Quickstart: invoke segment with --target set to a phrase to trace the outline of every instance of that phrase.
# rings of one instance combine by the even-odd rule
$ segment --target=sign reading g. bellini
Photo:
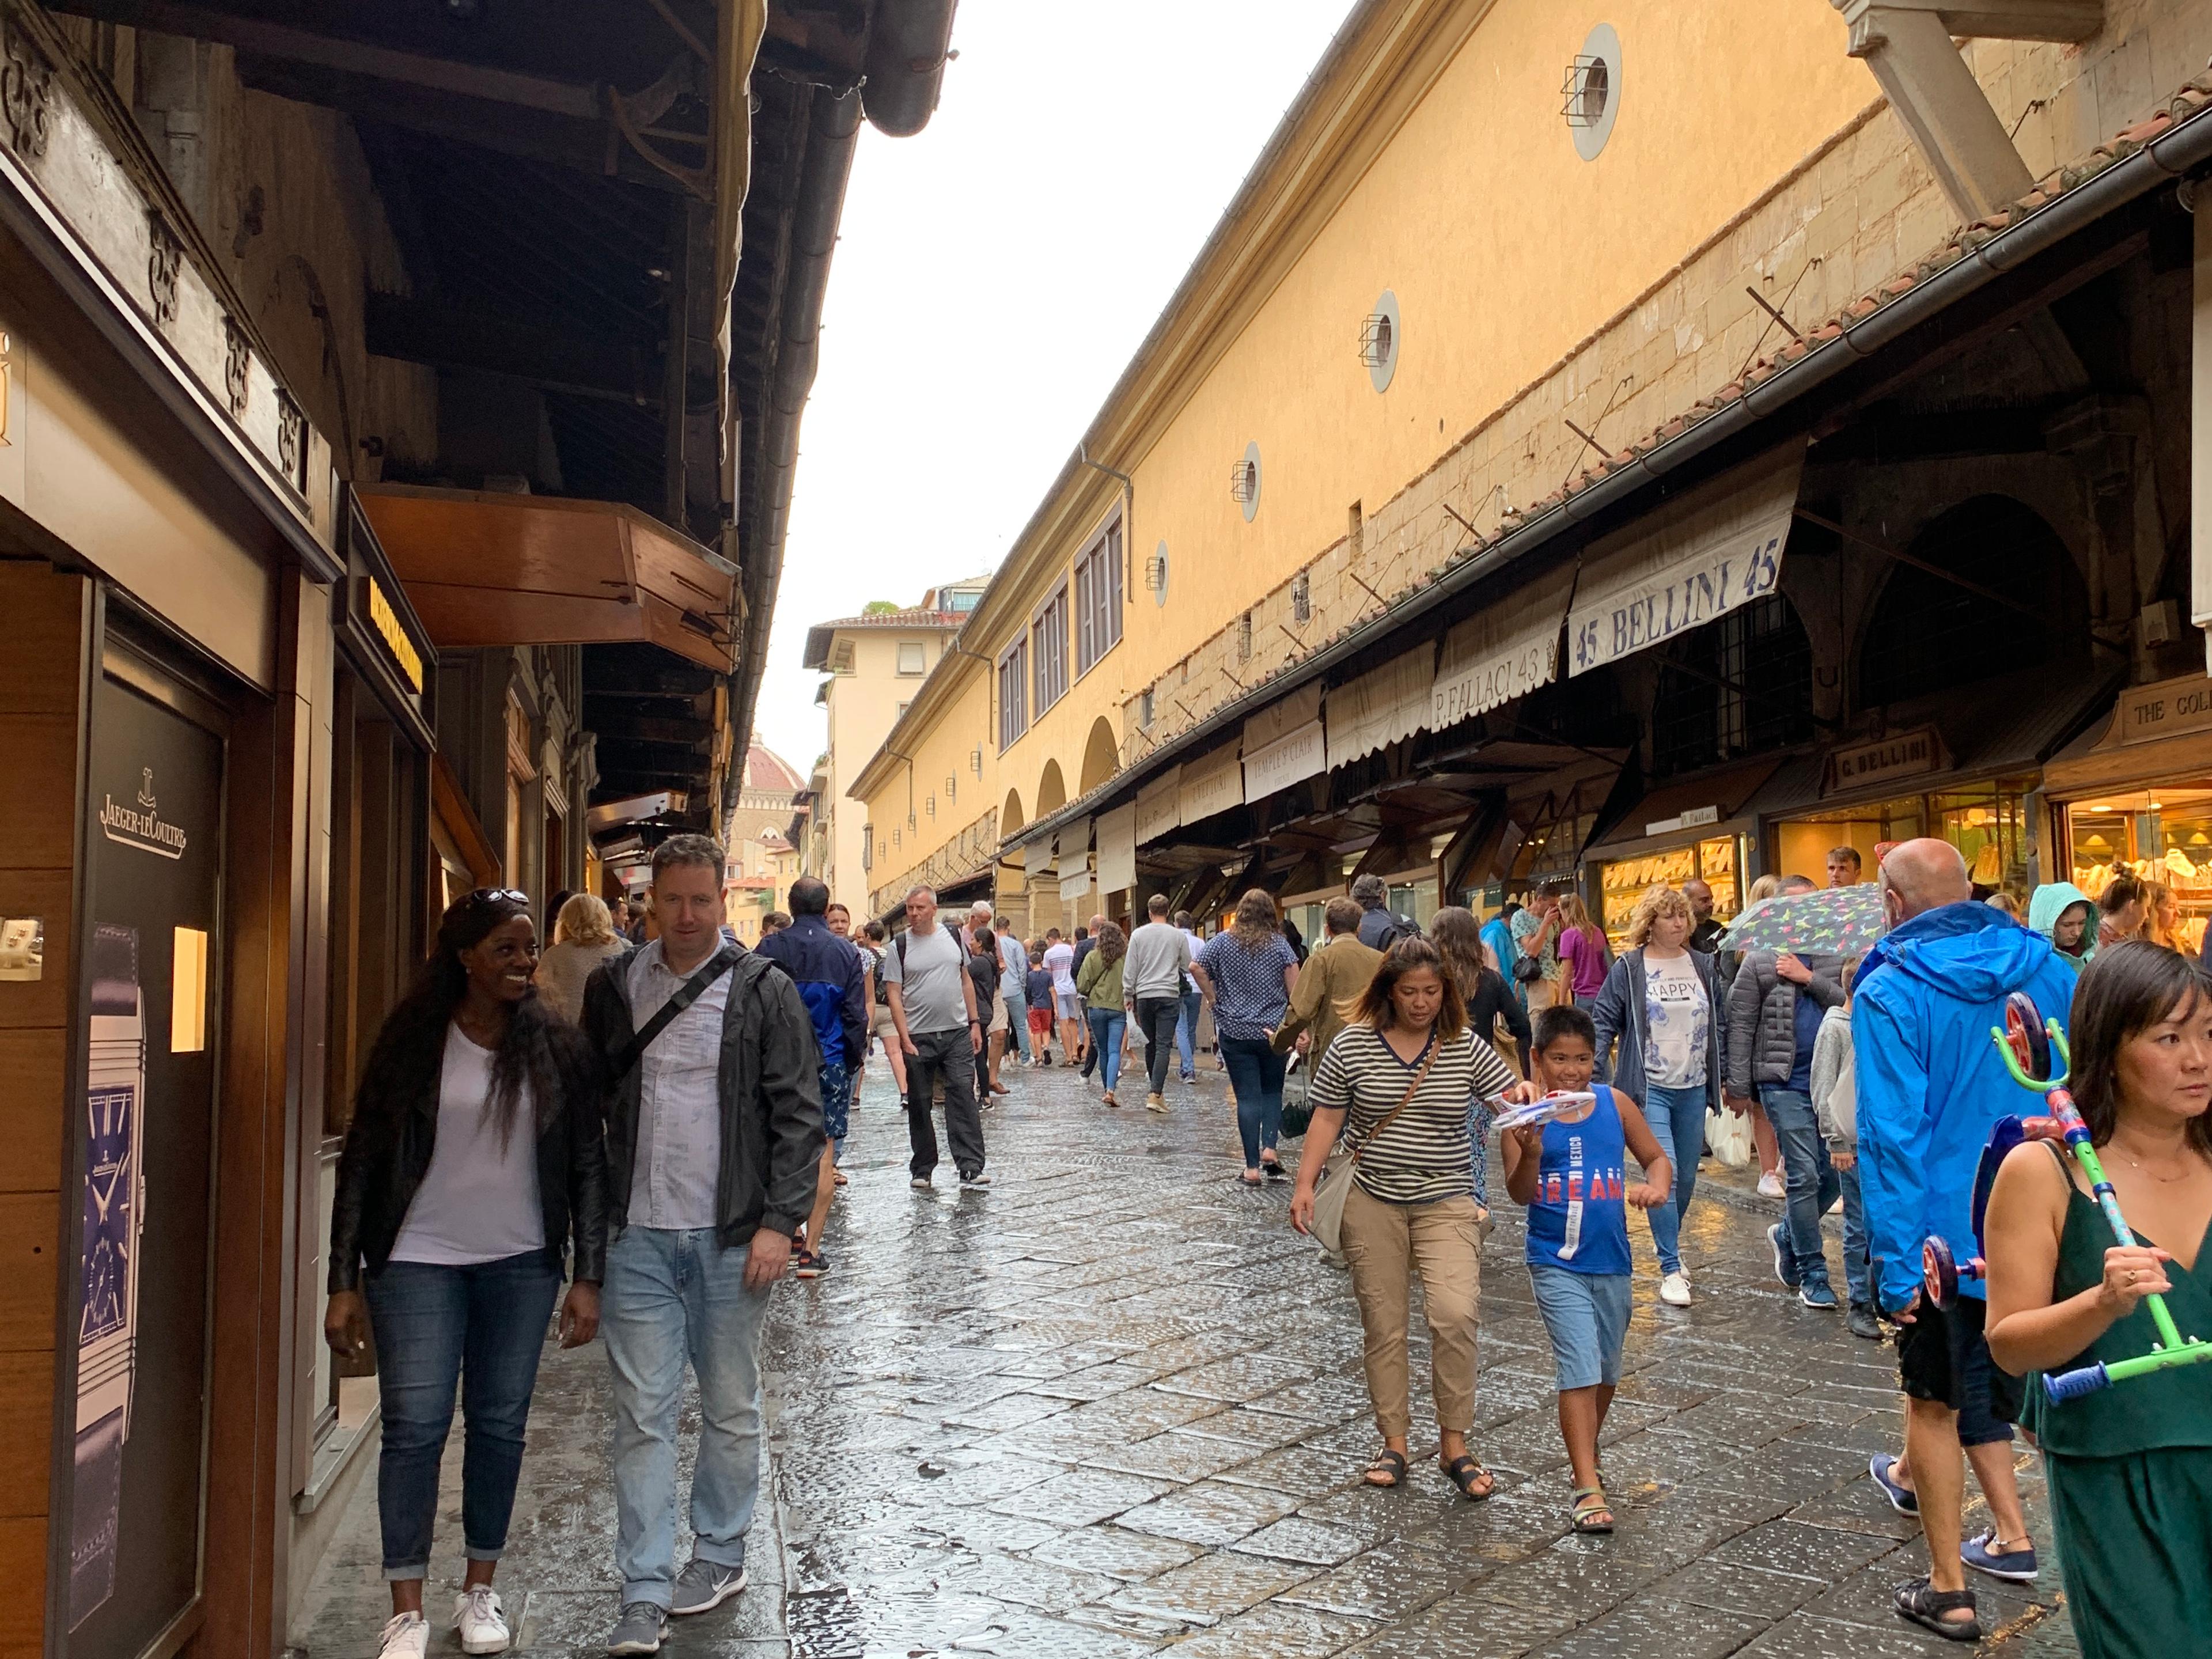
[[[181,859],[187,846],[187,836],[183,827],[159,817],[151,767],[142,770],[142,785],[134,805],[118,805],[111,794],[104,794],[99,822],[106,838],[118,844],[172,860]]]

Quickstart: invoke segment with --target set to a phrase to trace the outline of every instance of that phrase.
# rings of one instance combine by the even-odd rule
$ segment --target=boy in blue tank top
[[[1577,1533],[1611,1533],[1614,1522],[1597,1473],[1597,1443],[1618,1381],[1630,1308],[1632,1266],[1624,1205],[1649,1209],[1667,1202],[1673,1183],[1669,1162],[1631,1095],[1590,1081],[1595,1066],[1595,1030],[1588,1013],[1576,1006],[1555,1006],[1539,1012],[1534,1024],[1534,1081],[1547,1091],[1592,1091],[1596,1100],[1577,1115],[1508,1131],[1503,1138],[1508,1194],[1528,1207],[1527,1256],[1535,1298],[1554,1352],[1559,1419],[1573,1474],[1572,1522]],[[1632,1152],[1645,1174],[1640,1185],[1625,1182],[1625,1153]]]

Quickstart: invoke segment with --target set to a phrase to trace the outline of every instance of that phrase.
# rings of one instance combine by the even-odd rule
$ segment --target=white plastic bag
[[[1708,1109],[1705,1138],[1712,1155],[1730,1169],[1741,1169],[1753,1160],[1754,1144],[1749,1116],[1725,1109]]]

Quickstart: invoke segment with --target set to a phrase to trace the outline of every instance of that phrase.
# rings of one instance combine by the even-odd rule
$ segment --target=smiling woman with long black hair
[[[532,986],[538,944],[525,895],[486,888],[459,898],[443,915],[434,951],[414,986],[386,1020],[368,1061],[337,1176],[325,1336],[340,1354],[359,1354],[373,1326],[379,1363],[383,1430],[378,1484],[385,1577],[390,1582],[393,1616],[382,1632],[382,1659],[421,1659],[429,1641],[422,1601],[437,1505],[440,1464],[459,1388],[465,1388],[464,1535],[468,1569],[453,1620],[465,1653],[503,1652],[510,1637],[491,1579],[506,1541],[539,1357],[562,1278],[564,1248],[574,1236],[574,1279],[561,1315],[562,1346],[581,1346],[596,1334],[606,1243],[605,1159],[596,1063],[587,1041],[545,1007]]]

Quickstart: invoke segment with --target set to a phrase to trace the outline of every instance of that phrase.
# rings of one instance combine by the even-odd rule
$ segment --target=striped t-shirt
[[[1472,1167],[1468,1108],[1472,1097],[1494,1097],[1511,1087],[1516,1079],[1489,1044],[1467,1031],[1443,1048],[1418,1091],[1378,1139],[1373,1132],[1398,1106],[1427,1056],[1425,1049],[1409,1065],[1373,1027],[1357,1024],[1346,1027],[1325,1053],[1310,1088],[1311,1106],[1348,1112],[1342,1143],[1360,1154],[1354,1173],[1358,1186],[1376,1199],[1398,1203],[1426,1203],[1468,1194]]]

